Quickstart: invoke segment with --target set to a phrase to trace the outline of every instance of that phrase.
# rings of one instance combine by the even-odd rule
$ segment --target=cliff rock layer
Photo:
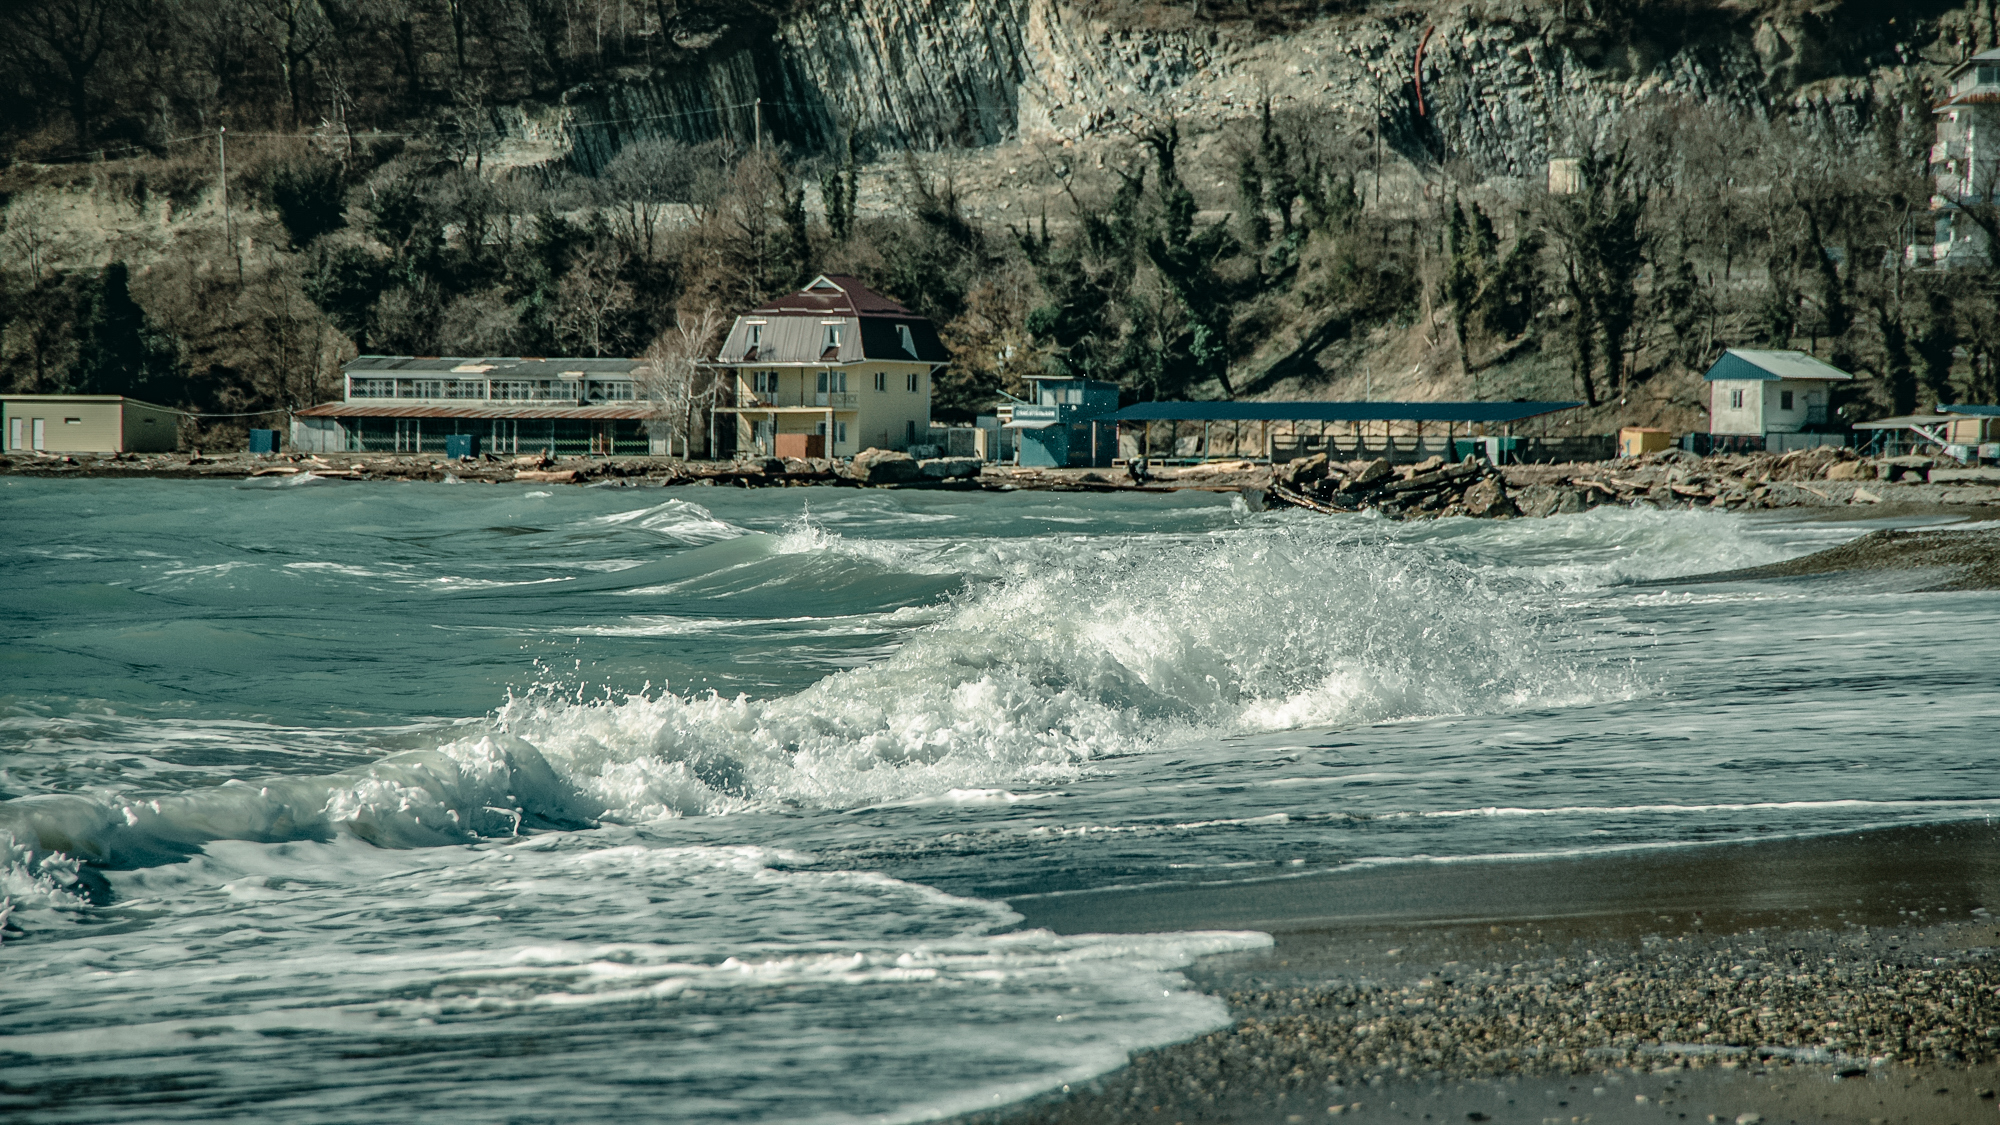
[[[1323,18],[1279,35],[1197,25],[1178,29],[1119,28],[1087,17],[1062,0],[824,0],[796,8],[763,43],[729,48],[685,67],[626,71],[606,83],[571,91],[553,116],[560,146],[585,170],[595,169],[632,138],[664,135],[692,141],[724,137],[749,145],[757,135],[804,152],[826,151],[850,131],[865,152],[974,147],[1020,138],[1082,139],[1138,116],[1174,115],[1209,128],[1250,114],[1267,94],[1278,105],[1330,112],[1415,158],[1466,161],[1483,175],[1531,176],[1637,103],[1668,98],[1760,114],[1799,107],[1820,114],[1836,129],[1853,129],[1982,37],[1973,9],[1900,5],[1891,19],[1859,0],[1799,12],[1737,5],[1638,6],[1634,17],[1584,18],[1590,4],[1457,7],[1432,13],[1405,7]]]

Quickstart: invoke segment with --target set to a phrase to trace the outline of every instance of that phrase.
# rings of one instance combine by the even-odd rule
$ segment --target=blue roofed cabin
[[[1854,376],[1802,352],[1787,350],[1728,349],[1703,377],[1711,389],[1711,435],[1763,435],[1777,433],[1799,433],[1832,428],[1835,422],[1829,407],[1834,386],[1851,381]]]
[[[932,322],[848,276],[828,275],[736,318],[713,363],[726,373],[718,434],[725,444],[717,453],[755,452],[761,455],[846,457],[868,447],[902,450],[929,441],[932,379],[950,361]]]
[[[1063,376],[1046,376],[1031,379],[1032,401],[1015,404],[1005,428],[1016,431],[1019,439],[1019,465],[1037,467],[1107,467],[1117,454],[1117,423],[1104,417],[1119,409],[1118,388],[1116,383]]]

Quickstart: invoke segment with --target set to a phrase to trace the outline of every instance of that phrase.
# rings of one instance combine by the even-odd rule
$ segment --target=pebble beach
[[[1128,1068],[1060,1098],[968,1120],[966,1125],[1080,1125],[1085,1122],[1289,1122],[1345,1118],[1516,1122],[1717,1121],[1924,1123],[1992,1120],[2000,1043],[2000,924],[1984,904],[1995,838],[1989,828],[1962,827],[1558,864],[1426,873],[1449,884],[1495,878],[1501,890],[1454,902],[1446,888],[1426,919],[1328,926],[1318,917],[1289,928],[1259,901],[1257,924],[1278,938],[1271,952],[1219,958],[1190,976],[1229,1004],[1233,1025],[1191,1042],[1136,1055]],[[1411,884],[1401,880],[1375,888],[1300,887],[1293,904],[1382,906]],[[1513,918],[1453,917],[1490,908],[1494,899],[1514,899]]]

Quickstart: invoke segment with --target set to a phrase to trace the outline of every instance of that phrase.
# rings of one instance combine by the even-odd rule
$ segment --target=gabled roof
[[[821,275],[800,291],[782,296],[737,318],[717,352],[718,364],[834,365],[871,360],[912,361],[933,364],[949,363],[950,357],[930,320],[877,293],[856,279],[845,275]]]
[[[918,319],[918,315],[906,307],[875,292],[857,279],[847,275],[820,275],[802,290],[775,299],[753,310],[749,315],[876,316]]]
[[[1851,380],[1854,376],[1803,352],[1787,350],[1728,349],[1704,375],[1706,381],[1730,380]]]

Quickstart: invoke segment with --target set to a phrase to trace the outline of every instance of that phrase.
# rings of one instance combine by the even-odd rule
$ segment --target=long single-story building
[[[7,452],[83,453],[168,452],[177,448],[179,411],[119,395],[24,394],[0,396],[0,431]]]
[[[448,357],[362,356],[344,365],[345,392],[342,400],[295,412],[290,439],[293,449],[312,452],[444,453],[448,436],[473,436],[482,452],[562,455],[624,455],[668,452],[666,437],[649,434],[644,423],[656,411],[643,398],[637,374],[646,361],[632,358]]]

